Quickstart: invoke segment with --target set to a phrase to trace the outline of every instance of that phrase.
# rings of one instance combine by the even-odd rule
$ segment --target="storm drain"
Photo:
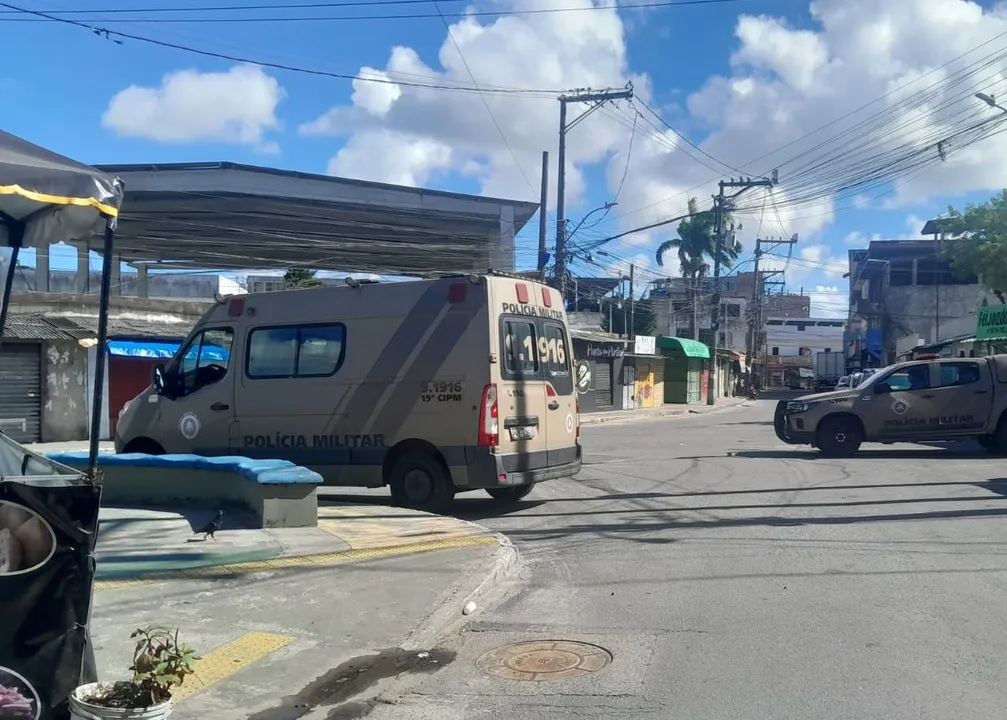
[[[546,640],[511,644],[487,652],[476,661],[477,668],[488,675],[511,680],[534,681],[566,680],[600,671],[612,661],[612,654],[601,647],[581,642]]]

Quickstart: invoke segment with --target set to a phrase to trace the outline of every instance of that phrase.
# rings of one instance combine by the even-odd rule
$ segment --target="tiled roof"
[[[74,341],[86,339],[97,339],[97,317],[87,316],[75,316],[71,317],[35,314],[22,314],[13,309],[7,319],[3,337],[11,340],[62,341]],[[122,338],[141,339],[183,339],[189,332],[192,326],[187,323],[167,323],[135,318],[118,318],[113,316],[109,318],[108,334],[110,339]]]
[[[74,341],[83,338],[75,333],[51,323],[42,316],[33,314],[20,314],[10,313],[7,317],[3,333],[3,339],[22,340]]]

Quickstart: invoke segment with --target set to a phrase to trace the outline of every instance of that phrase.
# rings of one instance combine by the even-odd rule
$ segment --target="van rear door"
[[[546,384],[543,380],[544,369],[540,360],[540,342],[544,341],[539,321],[533,316],[501,315],[499,320],[501,353],[500,380],[498,395],[499,419],[499,449],[505,473],[524,472],[548,465],[546,422],[547,414]]]
[[[577,459],[576,446],[578,424],[576,391],[571,368],[571,348],[566,327],[561,322],[552,320],[540,320],[541,336],[539,342],[539,357],[544,369],[544,377],[546,381],[546,418],[545,427],[549,467],[573,462]]]

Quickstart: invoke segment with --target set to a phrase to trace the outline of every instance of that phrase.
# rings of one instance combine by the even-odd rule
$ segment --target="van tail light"
[[[579,396],[575,400],[576,422],[576,438],[579,442],[580,436],[580,424],[579,420],[580,410]]]
[[[554,387],[551,383],[546,383],[545,388],[547,397],[556,397],[557,393]]]
[[[479,421],[478,446],[484,446],[495,447],[499,445],[499,412],[498,407],[497,388],[495,384],[487,384],[483,390]]]

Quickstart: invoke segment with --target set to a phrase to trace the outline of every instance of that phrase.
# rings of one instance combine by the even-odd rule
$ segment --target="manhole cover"
[[[571,679],[601,670],[611,662],[612,656],[608,651],[601,647],[585,643],[565,641],[547,640],[512,644],[492,650],[481,656],[476,663],[477,667],[486,674],[512,680],[539,681]]]

